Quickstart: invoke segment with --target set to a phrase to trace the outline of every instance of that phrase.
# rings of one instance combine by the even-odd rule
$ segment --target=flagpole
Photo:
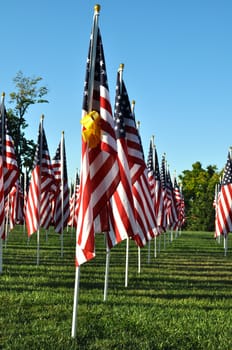
[[[63,258],[63,231],[64,214],[63,216],[64,208],[64,131],[62,131],[61,140],[61,177],[61,258]]]
[[[92,107],[93,95],[93,90],[94,86],[93,85],[94,81],[95,65],[96,54],[97,44],[98,24],[100,8],[100,5],[96,4],[94,7],[93,25],[91,34],[92,38],[90,57],[90,72],[88,84],[88,99],[89,97],[88,104],[88,111],[91,111]],[[77,337],[76,336],[77,314],[79,291],[79,289],[80,267],[76,267],[75,279],[74,296],[73,316],[72,323],[72,332],[71,334],[72,338],[73,338]]]
[[[80,272],[80,268],[78,265],[75,270],[75,278],[74,295],[73,313],[72,324],[72,329],[71,334],[72,338],[76,338],[76,334],[77,318],[78,303],[79,297],[79,290]]]
[[[139,246],[138,247],[138,272],[140,275],[141,271],[141,250]]]
[[[125,275],[125,287],[128,287],[128,273],[129,257],[129,237],[127,237],[126,240],[126,260]]]
[[[106,260],[105,277],[104,292],[104,296],[103,300],[106,301],[107,297],[108,287],[109,271],[110,254],[110,250],[107,239],[106,240]]]

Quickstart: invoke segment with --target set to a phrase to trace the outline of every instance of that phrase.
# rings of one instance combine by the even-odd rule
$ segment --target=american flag
[[[64,136],[62,133],[62,138],[59,144],[52,162],[53,169],[56,183],[58,190],[55,196],[54,201],[54,224],[55,232],[62,233],[65,226],[67,226],[70,211],[69,204],[69,197],[68,176],[67,171],[66,154]]]
[[[128,149],[126,141],[126,133],[125,128],[126,124],[126,120],[132,118],[132,113],[130,104],[125,84],[122,78],[122,66],[118,72],[117,77],[115,103],[114,117],[115,127],[115,131],[117,140],[118,154],[118,158],[120,170],[120,182],[115,192],[109,202],[109,209],[111,221],[111,229],[108,233],[108,245],[110,248],[116,244],[129,237],[134,237],[137,233],[137,227],[135,217],[131,178],[128,160]]]
[[[114,192],[120,180],[120,175],[117,157],[117,147],[108,87],[106,69],[102,41],[99,28],[91,36],[89,52],[87,61],[86,76],[83,104],[83,116],[94,110],[100,114],[100,139],[96,147],[91,148],[89,144],[84,140],[83,135],[84,127],[82,130],[82,146],[80,184],[79,211],[77,221],[76,267],[91,259],[95,256],[94,221]],[[96,55],[93,54],[92,47],[96,34]],[[92,68],[94,68],[94,77],[93,82],[90,80]]]
[[[232,232],[232,162],[229,152],[228,154],[227,161],[225,166],[222,180],[221,185],[220,193],[218,197],[218,201],[216,213],[215,224],[215,237],[217,237],[221,235],[226,235],[230,232]]]
[[[179,185],[178,185],[176,177],[174,177],[174,185],[173,187],[174,195],[176,206],[178,220],[177,224],[177,228],[181,228],[181,227],[183,224],[185,219],[184,208],[184,202],[183,193],[182,193]]]
[[[4,175],[4,193],[6,197],[8,193],[9,193],[11,189],[16,182],[19,176],[19,171],[15,154],[14,148],[14,144],[12,138],[9,133],[7,126],[7,115],[4,103],[4,96],[3,96],[1,105],[0,110],[1,115],[0,122],[0,131],[1,129],[0,137],[0,141],[3,146],[2,153],[3,157]]]
[[[148,173],[148,177],[151,194],[152,199],[154,203],[154,209],[155,207],[155,179],[154,162],[154,157],[153,146],[152,139],[150,142],[148,156],[147,163]]]
[[[162,233],[163,229],[163,225],[162,225],[164,213],[164,208],[163,195],[161,183],[160,173],[158,156],[156,146],[154,149],[154,167],[155,187],[155,216],[156,216],[158,232],[161,233]]]
[[[163,210],[161,222],[161,226],[164,231],[166,231],[168,225],[167,218],[167,200],[168,202],[167,195],[167,189],[166,170],[166,166],[165,153],[162,157],[161,166],[160,176],[162,193],[163,201]]]
[[[56,187],[54,181],[54,176],[47,143],[45,132],[43,126],[43,120],[42,118],[39,126],[38,139],[35,154],[33,168],[28,192],[25,217],[28,236],[30,236],[40,228],[41,222],[41,209],[43,208],[43,204],[44,196],[47,201],[47,196],[42,193],[56,192]]]
[[[170,172],[171,171],[167,170],[166,176],[166,180],[167,198],[167,213],[168,225],[169,229],[175,229],[177,228],[178,220],[176,205],[176,203],[174,195],[174,191],[172,182]]]
[[[68,225],[72,227],[77,227],[77,221],[78,211],[79,201],[80,181],[79,176],[77,171],[75,182],[73,186],[73,192],[70,198],[70,213],[69,218]]]
[[[5,233],[4,229],[5,219],[4,206],[5,199],[15,184],[19,176],[19,172],[15,154],[13,141],[11,137],[7,128],[7,116],[4,101],[5,94],[3,94],[0,109],[0,170],[0,237],[4,239],[4,235]]]

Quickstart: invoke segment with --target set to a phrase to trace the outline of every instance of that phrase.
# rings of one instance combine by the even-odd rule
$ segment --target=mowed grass
[[[230,237],[228,254],[224,257],[223,242],[219,244],[213,239],[213,233],[205,232],[182,232],[180,236],[168,243],[168,234],[164,245],[164,236],[157,240],[157,258],[154,257],[154,241],[150,246],[150,263],[148,259],[148,245],[141,250],[141,271],[138,273],[138,250],[133,241],[130,241],[128,286],[125,288],[125,261],[126,243],[123,242],[111,250],[110,261],[109,280],[107,300],[103,301],[106,256],[103,235],[96,235],[96,258],[80,267],[80,281],[76,335],[75,340],[71,336],[75,271],[74,261],[75,251],[75,234],[64,232],[64,254],[62,258],[60,237],[50,229],[47,241],[44,232],[40,232],[40,265],[36,266],[36,234],[33,235],[29,243],[20,225],[9,234],[7,245],[3,244],[3,271],[0,277],[0,349],[8,350],[35,349],[56,349],[73,350],[112,349],[143,350],[154,349],[177,350],[220,349],[227,350],[232,349],[232,256]]]

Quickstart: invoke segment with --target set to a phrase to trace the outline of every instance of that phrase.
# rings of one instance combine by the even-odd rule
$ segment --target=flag
[[[75,184],[74,182],[73,188],[73,192],[70,198],[70,211],[68,225],[72,227],[77,227],[77,220],[79,203],[80,185],[80,181],[78,173],[76,173]]]
[[[67,171],[66,154],[64,136],[62,133],[62,138],[59,144],[54,157],[52,161],[53,170],[54,172],[55,180],[58,190],[54,199],[54,224],[55,232],[62,233],[64,228],[67,224],[69,216],[69,195],[68,178]]]
[[[178,185],[176,177],[174,177],[174,184],[173,189],[174,197],[176,205],[177,215],[178,220],[177,221],[177,228],[181,228],[181,227],[183,224],[185,219],[184,208],[184,200],[183,195],[181,191],[180,186]]]
[[[7,126],[7,116],[4,101],[5,94],[3,92],[2,99],[0,109],[0,166],[0,238],[4,238],[5,213],[4,211],[5,203],[5,199],[18,179],[19,173],[17,162],[15,154],[13,141],[9,133]]]
[[[127,125],[126,120],[132,118],[132,112],[125,84],[122,78],[122,64],[117,74],[116,90],[114,114],[115,132],[117,141],[118,157],[120,172],[120,181],[115,192],[114,193],[109,202],[109,209],[111,228],[107,235],[108,241],[108,245],[110,248],[116,244],[129,237],[134,237],[137,233],[137,227],[135,217],[132,189],[131,176],[128,161],[128,149],[126,139],[126,130],[125,126]]]
[[[152,139],[150,142],[148,156],[147,162],[148,174],[149,188],[150,186],[151,195],[154,205],[154,209],[155,207],[155,175],[153,153],[153,148]]]
[[[156,147],[154,145],[154,154],[153,159],[154,163],[154,167],[155,187],[155,215],[157,222],[157,224],[158,232],[161,233],[163,232],[163,225],[164,211],[164,207],[163,194],[162,190],[160,173],[158,156]]]
[[[215,224],[215,237],[222,235],[226,236],[230,232],[232,231],[232,161],[229,153],[228,152],[227,162],[226,162],[221,183],[220,193],[218,197],[218,201],[216,213]]]
[[[166,168],[165,161],[166,163],[165,157],[165,153],[162,157],[161,165],[160,178],[161,182],[161,186],[163,202],[163,209],[161,223],[161,227],[165,232],[168,226],[167,217],[167,186],[166,181],[167,183],[166,176]]]
[[[167,170],[166,177],[166,181],[167,199],[167,213],[168,225],[169,229],[175,229],[177,228],[178,220],[177,214],[176,205],[174,194],[174,191],[172,182],[169,170]]]
[[[95,256],[94,221],[114,192],[120,180],[120,175],[117,157],[117,148],[111,107],[109,93],[104,55],[101,36],[99,28],[94,25],[91,37],[87,62],[86,75],[83,104],[82,133],[82,147],[81,162],[80,187],[79,208],[77,222],[76,267],[91,259]],[[96,23],[96,15],[93,22]],[[91,72],[94,73],[92,77]]]
[[[43,118],[41,118],[38,134],[38,139],[35,154],[33,168],[30,181],[27,199],[25,217],[28,236],[32,235],[36,231],[40,228],[41,224],[41,217],[43,206],[43,200],[47,200],[47,196],[43,193],[53,193],[56,189],[54,179],[53,171],[48,148],[47,141],[45,133],[43,126]]]
[[[7,126],[7,115],[4,103],[4,94],[2,100],[2,101],[0,109],[1,116],[0,121],[1,124],[0,129],[1,130],[0,139],[2,139],[3,135],[3,140],[2,140],[1,141],[3,145],[3,157],[4,177],[4,190],[5,198],[9,192],[16,182],[19,176],[19,172],[16,158],[14,148],[14,144],[12,138],[9,133]]]

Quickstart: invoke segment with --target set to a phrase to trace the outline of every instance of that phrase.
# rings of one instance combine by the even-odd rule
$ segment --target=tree
[[[35,144],[33,140],[26,140],[24,131],[28,125],[25,118],[25,114],[27,113],[30,106],[37,103],[48,103],[48,100],[43,98],[48,92],[47,87],[38,85],[42,81],[42,77],[25,77],[21,71],[19,71],[13,81],[15,84],[16,92],[10,93],[10,103],[15,105],[13,108],[7,110],[8,118],[8,125],[13,139],[15,144],[15,151],[19,169],[22,174],[22,166],[26,167],[31,171],[33,164],[33,159],[35,151]]]
[[[217,168],[215,165],[209,166],[205,169],[203,169],[201,163],[198,161],[192,165],[192,170],[184,170],[182,175],[179,176],[182,183],[183,193],[185,201],[185,208],[187,220],[186,221],[185,228],[189,230],[196,230],[213,231],[215,223],[215,211],[213,206],[213,202],[215,193],[215,186],[219,181],[220,174],[217,172]]]

